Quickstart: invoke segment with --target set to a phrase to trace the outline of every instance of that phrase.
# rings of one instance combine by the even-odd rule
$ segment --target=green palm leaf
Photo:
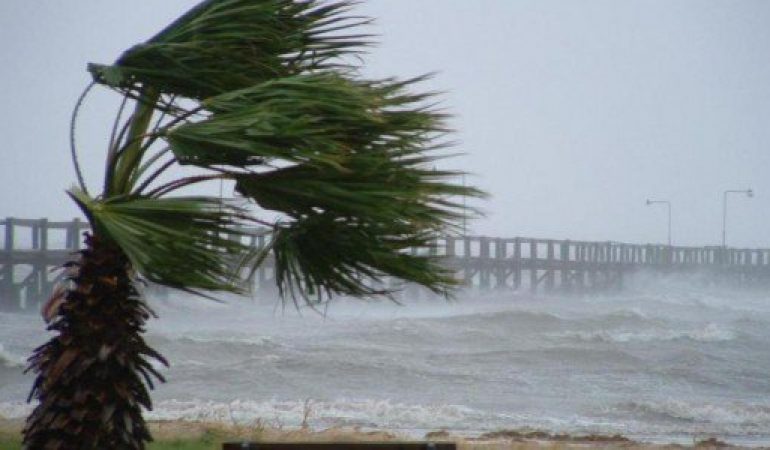
[[[346,15],[352,3],[309,0],[205,0],[145,43],[130,48],[111,66],[92,65],[90,69],[97,82],[119,89],[139,100],[122,145],[115,147],[108,171],[109,187],[91,213],[100,229],[122,247],[137,269],[153,281],[178,287],[187,285],[197,289],[238,290],[240,280],[232,278],[231,255],[249,255],[248,249],[217,237],[227,232],[235,235],[250,213],[221,205],[212,198],[165,198],[177,190],[213,177],[234,181],[237,192],[263,208],[284,214],[272,246],[282,287],[301,286],[301,293],[327,289],[331,293],[374,293],[378,278],[385,275],[421,283],[443,293],[452,283],[433,261],[409,255],[406,247],[425,248],[436,233],[451,231],[469,212],[457,202],[461,196],[483,196],[479,190],[455,184],[461,172],[433,169],[440,159],[446,116],[432,107],[434,93],[414,93],[414,87],[426,77],[403,80],[364,80],[343,65],[344,56],[365,46],[367,37],[351,30],[368,20]],[[160,186],[150,186],[160,173],[175,164],[193,165],[214,174],[179,179]],[[167,141],[171,159],[154,171],[150,145],[160,139]],[[153,116],[170,108],[176,115],[170,125],[148,129]],[[187,278],[174,259],[184,251],[193,256],[181,257],[188,266],[197,265]],[[323,258],[316,254],[322,242],[334,242],[339,248]],[[155,236],[153,250],[142,244],[143,234]],[[176,102],[177,96],[195,100],[193,106]],[[251,266],[263,262],[263,257],[248,256]]]
[[[88,66],[96,81],[113,87],[134,90],[140,85],[152,85],[161,92],[175,94],[190,98],[201,99],[268,80],[306,71],[340,67],[340,57],[367,45],[367,35],[342,33],[365,22],[365,20],[345,15],[350,6],[350,2],[321,3],[314,0],[209,0],[201,3],[145,43],[137,45],[126,51],[113,66],[94,65]]]
[[[360,217],[379,222],[407,222],[419,227],[439,229],[450,226],[453,221],[461,218],[463,211],[451,196],[470,195],[480,195],[477,190],[454,185],[442,179],[455,176],[456,172],[427,170],[377,155],[356,155],[346,162],[344,170],[303,165],[294,166],[265,173],[241,175],[237,177],[236,190],[245,196],[254,200],[263,208],[283,212],[292,217],[297,218],[318,212],[325,212],[339,216]]]
[[[447,294],[456,283],[450,271],[440,265],[437,258],[426,255],[412,255],[407,250],[431,247],[433,235],[426,232],[414,233],[408,225],[371,223],[355,219],[346,219],[324,214],[316,214],[276,228],[271,246],[276,262],[276,280],[282,295],[300,296],[309,302],[314,296],[352,295],[356,296],[385,295],[397,288],[383,285],[385,275],[423,285],[440,294]]]
[[[430,138],[445,130],[443,123],[444,115],[427,109],[424,104],[431,94],[408,95],[405,89],[423,78],[403,82],[383,81],[374,83],[346,79],[336,74],[323,73],[288,77],[223,94],[206,100],[202,107],[214,113],[204,121],[181,125],[169,131],[167,139],[180,163],[203,166],[218,165],[240,166],[263,163],[272,159],[328,165],[340,168],[352,153],[420,149]]]
[[[180,289],[244,292],[238,268],[250,259],[256,257],[254,249],[241,240],[247,234],[243,227],[246,222],[245,212],[217,198],[205,197],[183,197],[158,199],[134,198],[99,201],[90,199],[80,192],[74,191],[70,193],[91,220],[98,234],[110,239],[125,252],[135,270],[147,280]]]

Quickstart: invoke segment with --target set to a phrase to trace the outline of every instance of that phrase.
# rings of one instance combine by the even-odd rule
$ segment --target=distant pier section
[[[722,282],[753,286],[770,286],[770,249],[741,249],[718,247],[684,247],[653,244],[637,244],[525,238],[497,238],[478,236],[437,237],[434,248],[411,250],[440,256],[469,289],[490,290],[528,290],[534,292],[584,292],[622,288],[624,278],[629,274],[645,270],[653,274],[702,273],[707,282]],[[79,250],[88,224],[79,220],[58,222],[41,219],[6,218],[0,221],[0,236],[4,245],[0,248],[0,311],[37,310],[61,277],[59,267]],[[255,275],[254,290],[274,290],[273,265],[269,258]],[[265,235],[255,228],[248,238],[250,246],[265,245]]]

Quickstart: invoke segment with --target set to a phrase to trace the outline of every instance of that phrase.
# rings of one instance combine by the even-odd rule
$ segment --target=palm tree
[[[443,295],[455,285],[452,275],[429,255],[414,255],[406,249],[428,247],[436,234],[453,227],[466,211],[452,199],[481,193],[450,182],[459,172],[434,170],[433,162],[441,157],[445,117],[429,104],[433,95],[410,93],[411,86],[424,78],[405,80],[363,80],[354,64],[370,38],[357,30],[369,20],[350,15],[351,3],[310,0],[205,0],[147,41],[125,51],[113,65],[88,65],[93,80],[76,105],[72,129],[80,105],[92,86],[108,87],[124,97],[107,148],[103,185],[89,192],[80,171],[73,137],[72,150],[79,185],[67,191],[91,224],[83,250],[66,266],[67,282],[49,301],[45,313],[55,337],[34,351],[29,369],[38,374],[29,397],[39,401],[24,429],[25,449],[143,449],[151,439],[141,412],[152,407],[148,389],[163,378],[152,361],[168,362],[142,339],[146,321],[154,315],[140,295],[139,284],[149,281],[209,297],[212,292],[244,292],[247,279],[269,253],[275,258],[277,283],[282,295],[311,302],[337,295],[369,296],[390,294],[381,279],[386,276],[420,284]],[[187,188],[214,180],[231,183],[245,201],[236,202],[215,196],[191,195]],[[267,247],[258,251],[238,239],[253,225],[269,226],[271,238]],[[272,223],[259,218],[266,210],[279,213],[281,219]],[[195,168],[194,174],[181,175],[169,169],[180,165]],[[133,105],[133,113],[123,118],[124,107]]]

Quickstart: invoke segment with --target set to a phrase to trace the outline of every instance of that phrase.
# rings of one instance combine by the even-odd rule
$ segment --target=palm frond
[[[426,232],[412,233],[409,226],[396,223],[370,223],[353,218],[347,219],[324,214],[314,214],[288,224],[281,224],[276,227],[271,247],[275,257],[276,271],[276,280],[282,295],[298,296],[310,302],[313,297],[340,295],[366,296],[371,295],[386,295],[398,287],[384,285],[386,276],[420,284],[437,293],[445,295],[457,284],[449,270],[441,266],[438,259],[432,256],[412,254],[407,250],[432,247],[433,234]]]
[[[307,296],[323,291],[327,294],[371,295],[384,292],[378,281],[385,275],[422,284],[438,292],[445,292],[454,281],[431,257],[408,254],[407,248],[429,248],[433,235],[451,230],[469,212],[457,201],[460,196],[482,197],[482,191],[455,184],[462,172],[434,170],[443,146],[434,142],[445,130],[444,115],[425,105],[431,94],[410,94],[407,89],[423,78],[398,82],[393,80],[372,81],[350,80],[329,72],[283,78],[210,98],[202,104],[212,115],[202,122],[180,125],[167,134],[167,141],[179,162],[225,171],[236,180],[236,190],[265,209],[283,212],[289,219],[276,229],[272,249],[276,259],[277,280],[282,291]]]
[[[217,198],[207,197],[186,197],[155,199],[141,198],[128,198],[100,201],[89,198],[79,191],[69,191],[71,195],[87,215],[98,233],[116,243],[125,253],[135,270],[147,280],[171,287],[189,290],[205,290],[239,292],[243,291],[238,268],[246,259],[255,257],[253,248],[240,241],[245,233],[242,226],[246,217],[244,211]]]
[[[232,268],[232,255],[245,255],[251,267],[262,262],[267,253],[251,254],[248,248],[219,236],[236,233],[249,214],[210,198],[167,198],[169,194],[194,182],[219,177],[235,181],[237,192],[266,209],[283,213],[286,219],[277,226],[272,244],[282,289],[306,295],[319,292],[363,295],[383,292],[377,281],[384,275],[419,283],[441,293],[452,285],[452,279],[432,258],[413,255],[406,248],[426,248],[437,233],[452,231],[461,218],[477,213],[459,204],[460,196],[482,197],[480,190],[455,184],[462,172],[434,170],[443,149],[440,139],[448,130],[443,113],[433,107],[434,93],[412,92],[412,87],[428,78],[365,80],[344,66],[345,56],[368,45],[368,37],[352,30],[368,20],[348,15],[351,1],[291,0],[205,0],[145,43],[129,49],[111,66],[90,65],[95,81],[120,90],[139,101],[124,143],[116,153],[111,188],[99,201],[89,200],[95,224],[125,250],[133,265],[148,279],[164,284],[200,289],[237,290]],[[151,186],[158,175],[175,163],[194,165],[216,173]],[[167,142],[173,157],[156,168],[147,150],[160,137]],[[171,111],[172,123],[147,131],[152,110]],[[178,97],[197,100],[189,110],[174,101]],[[190,274],[181,269],[185,264],[192,267]]]
[[[314,0],[208,0],[201,3],[146,42],[130,48],[111,66],[93,64],[88,67],[97,82],[129,91],[135,89],[138,84],[150,85],[164,93],[177,94],[189,98],[202,99],[228,91],[243,88],[271,79],[308,71],[330,69],[344,64],[339,58],[351,52],[356,52],[368,44],[368,36],[350,31],[369,20],[346,15],[352,3],[348,1],[325,3]]]
[[[446,179],[456,179],[459,173],[451,171],[436,171],[417,167],[398,159],[389,159],[380,154],[367,155],[355,155],[346,162],[344,172],[334,168],[297,165],[264,173],[245,174],[237,176],[236,189],[240,194],[257,202],[262,208],[282,212],[296,219],[321,212],[343,217],[358,217],[375,222],[401,222],[413,224],[414,230],[428,229],[437,230],[449,228],[462,217],[463,209],[455,199],[461,196],[477,197],[482,195],[477,189],[453,184]]]
[[[350,155],[360,153],[386,152],[393,156],[399,151],[409,152],[426,146],[432,138],[445,131],[444,115],[425,106],[425,101],[431,98],[431,94],[411,95],[406,92],[407,87],[423,79],[418,78],[401,82],[390,80],[368,82],[346,79],[336,74],[322,73],[283,78],[210,98],[202,105],[213,113],[208,119],[179,126],[169,131],[167,138],[179,162],[201,166],[226,165],[239,167],[264,163],[273,159],[320,165],[330,165],[342,169]]]

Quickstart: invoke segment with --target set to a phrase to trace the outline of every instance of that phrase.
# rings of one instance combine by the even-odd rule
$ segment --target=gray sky
[[[493,195],[482,205],[488,216],[472,224],[473,233],[507,237],[522,236],[639,242],[666,241],[666,208],[644,205],[647,198],[669,199],[673,202],[674,242],[685,245],[711,245],[720,243],[722,191],[752,187],[758,195],[750,200],[736,195],[729,198],[728,244],[770,247],[770,41],[770,1],[655,0],[639,1],[599,0],[364,0],[358,11],[378,19],[373,30],[380,35],[380,45],[367,57],[367,75],[408,77],[437,70],[438,75],[424,87],[444,91],[444,106],[455,115],[457,150],[467,154],[446,164],[475,173],[467,179]],[[75,181],[68,150],[69,115],[76,99],[89,80],[86,62],[111,63],[123,50],[145,39],[197,2],[178,0],[124,2],[116,0],[1,0],[0,11],[0,78],[4,92],[0,115],[0,216],[67,219],[79,213],[62,191]],[[101,175],[107,133],[117,97],[105,91],[90,98],[83,112],[78,133],[85,170]]]

